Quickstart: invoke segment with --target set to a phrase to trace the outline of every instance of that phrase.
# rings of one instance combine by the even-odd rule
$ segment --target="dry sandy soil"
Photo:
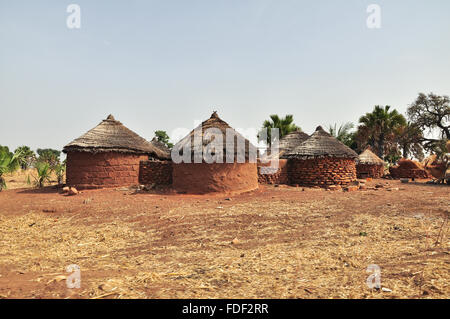
[[[195,196],[172,194],[140,193],[122,189],[87,191],[75,196],[64,196],[51,186],[41,190],[29,189],[10,189],[0,193],[0,297],[7,298],[450,298],[450,265],[448,222],[450,199],[448,186],[425,185],[423,181],[411,184],[402,184],[398,181],[376,180],[367,184],[384,183],[385,188],[346,193],[304,188],[263,186],[257,191],[236,196]],[[367,288],[366,281],[370,273],[365,270],[373,263],[381,267],[381,282],[390,292]],[[81,270],[81,287],[69,289],[66,285],[66,266],[77,264]]]
[[[7,189],[29,188],[36,184],[36,180],[38,175],[36,169],[31,168],[24,170],[20,169],[12,173],[8,173],[3,176],[5,180],[7,185]],[[56,185],[57,183],[57,178],[55,174],[51,171],[50,178],[50,182],[45,184]]]

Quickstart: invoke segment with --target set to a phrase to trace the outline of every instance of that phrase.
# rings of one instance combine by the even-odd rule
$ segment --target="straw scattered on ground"
[[[61,196],[54,190],[10,190],[0,193],[0,297],[45,298],[450,298],[450,269],[448,219],[450,203],[447,186],[391,183],[379,191],[370,190],[348,193],[286,187],[264,187],[259,191],[230,198],[216,196],[162,195],[113,190],[87,191],[72,197]],[[392,292],[369,289],[366,283],[368,276],[367,267],[373,263],[381,267],[381,285]],[[77,264],[81,270],[81,289],[66,288],[66,266]],[[389,186],[400,190],[387,191]]]

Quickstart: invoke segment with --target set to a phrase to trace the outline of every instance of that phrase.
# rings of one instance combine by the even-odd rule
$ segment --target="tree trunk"
[[[407,144],[404,144],[403,147],[403,155],[402,153],[403,158],[406,158],[404,159],[408,158],[409,153],[409,149]]]
[[[384,134],[380,134],[379,141],[378,149],[378,153],[377,155],[382,159],[384,159],[384,149],[385,139]]]

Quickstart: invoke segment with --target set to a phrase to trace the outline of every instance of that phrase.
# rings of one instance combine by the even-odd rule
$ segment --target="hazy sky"
[[[419,92],[450,95],[450,0],[308,0],[211,0],[99,1],[64,0],[42,1],[0,0],[0,144],[14,148],[25,143],[34,149],[48,147],[59,149],[97,124],[110,113],[128,127],[147,139],[152,139],[155,130],[166,130],[170,135],[176,127],[190,129],[199,121],[207,119],[214,110],[234,128],[258,128],[270,114],[293,114],[296,124],[309,134],[318,126],[351,121],[356,123],[360,115],[371,110],[375,104],[391,105],[403,113]],[[81,29],[69,29],[66,24],[67,5],[77,3],[81,9]],[[379,4],[381,8],[381,29],[369,29],[366,24],[368,4]]]

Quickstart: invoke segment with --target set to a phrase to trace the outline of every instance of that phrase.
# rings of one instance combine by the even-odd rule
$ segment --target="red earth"
[[[450,298],[450,279],[448,220],[450,203],[449,188],[444,185],[427,185],[422,181],[406,184],[390,180],[375,180],[367,183],[369,189],[349,192],[286,186],[261,186],[258,190],[238,195],[186,195],[158,192],[139,192],[129,189],[86,190],[75,196],[61,195],[56,188],[7,190],[0,193],[0,297],[5,298]],[[368,267],[375,264],[381,268],[381,284],[388,292],[367,287]],[[81,268],[81,288],[68,288],[66,267],[75,264]],[[376,183],[383,186],[375,190]]]

